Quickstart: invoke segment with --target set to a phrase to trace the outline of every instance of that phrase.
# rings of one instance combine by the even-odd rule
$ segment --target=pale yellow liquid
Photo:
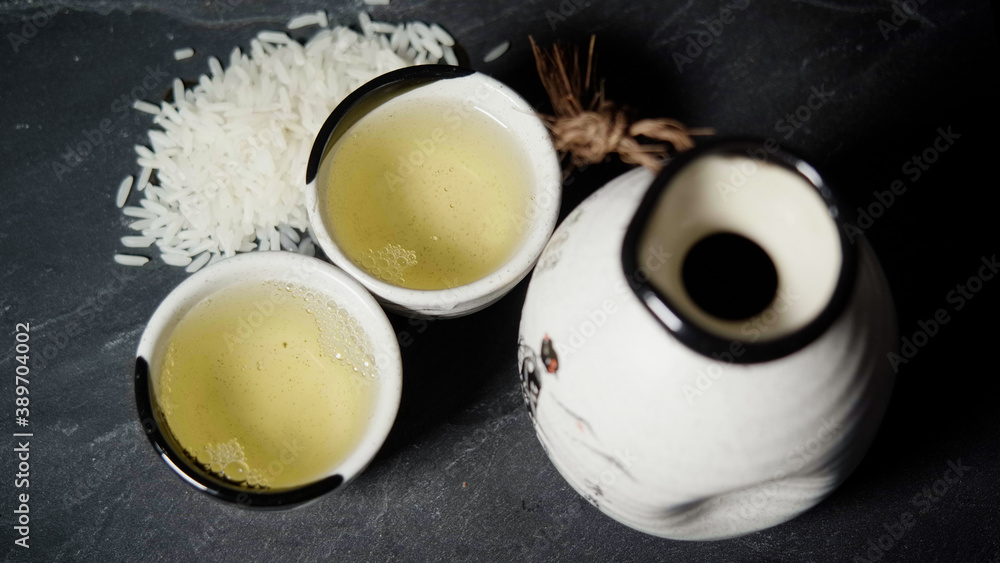
[[[154,385],[155,401],[167,427],[188,456],[202,467],[238,486],[278,490],[304,485],[324,477],[356,447],[371,415],[375,368],[367,338],[351,316],[310,288],[271,282],[229,287],[195,306],[173,330]]]
[[[338,141],[326,158],[331,158],[326,201],[330,229],[338,246],[352,262],[371,274],[399,287],[430,290],[450,288],[476,281],[499,269],[512,255],[521,241],[529,199],[530,174],[525,168],[525,159],[506,128],[478,110],[458,105],[429,105],[425,102],[390,103],[363,117]]]

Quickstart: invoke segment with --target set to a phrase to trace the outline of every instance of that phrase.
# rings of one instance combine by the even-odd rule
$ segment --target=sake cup
[[[202,269],[178,285],[160,304],[149,321],[140,339],[134,371],[135,397],[138,415],[145,433],[156,453],[171,470],[190,486],[214,498],[253,509],[282,509],[302,505],[343,486],[362,471],[376,455],[392,427],[400,402],[402,383],[402,368],[399,349],[393,329],[381,308],[368,292],[352,278],[325,261],[289,252],[255,252],[237,255]],[[367,418],[360,435],[342,460],[313,482],[301,486],[271,490],[229,480],[209,470],[186,452],[172,433],[156,395],[163,360],[174,329],[195,306],[234,289],[234,285],[273,282],[290,287],[305,288],[327,304],[332,301],[352,318],[362,333],[367,336],[375,366],[371,402]],[[261,306],[259,319],[250,313],[245,319],[251,327],[259,327],[270,309]],[[174,397],[174,402],[185,401],[186,396]],[[238,336],[240,327],[235,326],[233,330]],[[282,468],[275,466],[272,471],[280,472]],[[289,461],[276,460],[278,465]]]
[[[527,102],[507,86],[488,76],[465,68],[441,65],[422,65],[402,69],[379,76],[359,88],[341,102],[330,115],[315,140],[306,171],[308,212],[314,237],[331,261],[356,279],[376,297],[385,308],[399,313],[427,317],[455,317],[475,312],[499,300],[527,275],[537,260],[556,224],[561,198],[561,173],[557,155],[546,127]],[[446,104],[457,112],[480,112],[500,124],[500,130],[523,157],[517,164],[526,179],[524,216],[519,218],[520,241],[511,255],[497,268],[480,279],[445,289],[411,289],[375,276],[347,255],[335,236],[327,204],[331,164],[340,139],[357,123],[370,114],[392,108],[420,108],[422,104],[437,105]]]

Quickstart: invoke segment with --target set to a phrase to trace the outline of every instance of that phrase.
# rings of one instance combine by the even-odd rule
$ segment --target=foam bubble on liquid
[[[249,467],[243,447],[235,437],[225,442],[210,444],[205,445],[197,460],[204,468],[217,476],[239,484],[244,484],[249,487],[267,488],[269,484],[264,474],[257,470]]]
[[[174,377],[173,370],[175,363],[174,358],[176,354],[176,349],[173,343],[170,343],[166,354],[167,361],[163,363],[162,372],[158,380],[160,392],[162,396],[158,397],[157,406],[165,418],[171,416],[173,409],[173,389],[172,385]]]
[[[399,285],[405,282],[404,272],[417,264],[416,251],[407,250],[401,246],[391,243],[379,250],[368,249],[361,253],[362,266],[371,274],[389,283]]]
[[[355,372],[367,379],[373,379],[377,372],[377,368],[370,339],[357,320],[334,300],[325,298],[322,294],[306,286],[291,283],[280,286],[290,293],[293,298],[303,300],[306,309],[316,320],[319,327],[319,343],[323,354],[350,367]]]

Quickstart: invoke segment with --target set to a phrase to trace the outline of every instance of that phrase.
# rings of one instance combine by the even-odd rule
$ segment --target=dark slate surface
[[[3,557],[8,560],[306,560],[821,561],[1000,561],[998,510],[1000,420],[995,400],[997,281],[988,281],[960,310],[950,293],[997,251],[996,36],[988,2],[926,0],[896,29],[880,30],[879,20],[892,21],[893,3],[856,0],[732,1],[733,20],[679,68],[674,57],[728,5],[722,2],[541,0],[525,2],[395,1],[391,7],[374,9],[375,17],[395,21],[415,18],[440,22],[459,38],[478,68],[508,82],[535,103],[542,103],[526,37],[580,41],[596,31],[609,95],[648,116],[669,116],[726,133],[772,137],[809,155],[835,179],[851,206],[868,206],[898,178],[909,188],[866,230],[894,287],[902,335],[911,335],[940,308],[952,318],[901,370],[895,395],[874,448],[850,480],[822,504],[792,522],[742,538],[712,543],[685,543],[654,538],[622,527],[587,504],[562,480],[541,450],[522,404],[514,366],[517,325],[525,283],[493,308],[467,318],[424,325],[392,319],[415,342],[404,349],[405,387],[401,412],[389,441],[367,472],[346,489],[309,507],[286,513],[247,513],[202,497],[173,476],[154,455],[136,424],[127,367],[147,317],[185,274],[155,263],[138,270],[118,267],[110,260],[127,228],[112,200],[120,178],[137,171],[131,146],[142,141],[149,122],[141,113],[117,111],[116,99],[165,95],[168,79],[141,86],[149,68],[192,79],[205,70],[207,55],[224,55],[258,31],[324,5],[314,1],[188,0],[161,4],[133,1],[0,3],[0,145],[3,161],[0,186],[0,426],[6,433],[0,464]],[[14,546],[14,445],[13,335],[16,322],[30,322],[33,357],[31,384],[30,551]],[[960,134],[952,148],[915,180],[902,166],[933,143],[939,126]],[[606,163],[573,176],[563,213],[623,168]],[[108,132],[85,162],[56,178],[52,165],[108,118]],[[831,93],[797,129],[785,117],[808,101],[813,87]],[[915,523],[881,555],[872,549],[907,511]],[[492,45],[511,39],[509,54],[492,64],[479,63]],[[970,467],[956,484],[939,484],[950,461]],[[358,5],[326,6],[334,21],[351,21]],[[187,45],[199,51],[194,60],[174,62],[171,51]]]

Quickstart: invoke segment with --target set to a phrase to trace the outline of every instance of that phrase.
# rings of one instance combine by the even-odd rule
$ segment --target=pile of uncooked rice
[[[325,12],[294,17],[288,28],[321,27],[304,45],[280,31],[262,31],[251,41],[249,54],[233,49],[226,67],[215,57],[208,58],[209,72],[188,90],[178,78],[173,81],[172,101],[158,104],[137,100],[133,108],[154,115],[153,124],[160,126],[149,131],[150,146],[136,145],[139,178],[126,177],[119,186],[116,202],[125,215],[136,219],[129,226],[140,235],[122,237],[123,245],[130,248],[158,247],[162,262],[192,271],[241,251],[282,249],[312,255],[315,250],[304,205],[305,169],[314,138],[328,115],[347,94],[376,76],[404,66],[442,62],[457,64],[451,36],[438,26],[415,22],[399,25],[372,21],[364,11],[359,16],[360,33],[343,26],[328,28]],[[118,253],[114,259],[121,264],[142,266],[149,257]],[[138,206],[124,206],[133,187],[143,196]]]

